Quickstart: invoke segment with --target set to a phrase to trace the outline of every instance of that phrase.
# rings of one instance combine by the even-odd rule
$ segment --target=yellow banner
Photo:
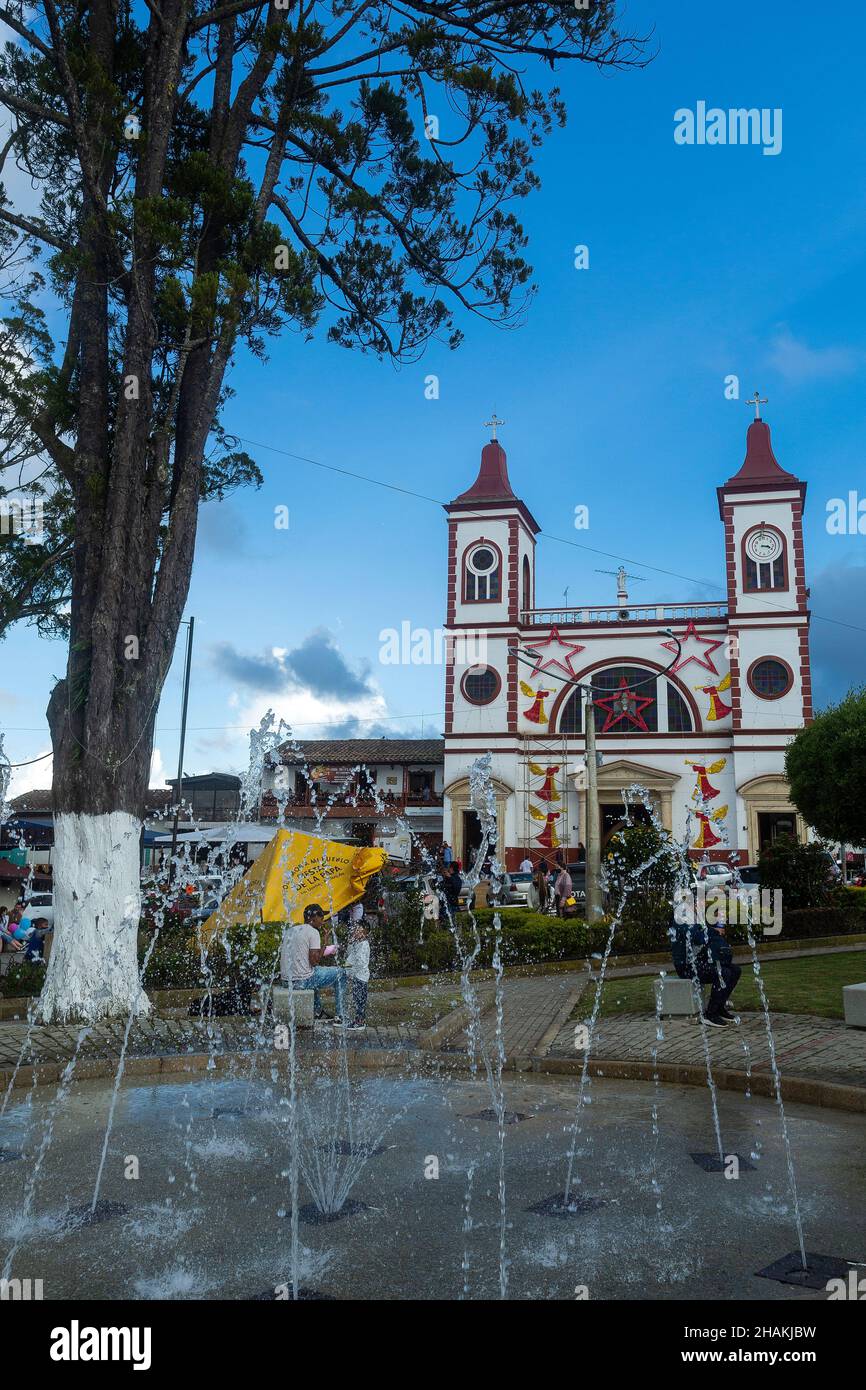
[[[237,883],[218,908],[201,926],[203,941],[240,923],[277,922],[302,922],[304,907],[319,902],[327,918],[360,899],[364,894],[368,880],[384,866],[388,857],[385,850],[344,844],[307,834],[279,829],[242,879]]]

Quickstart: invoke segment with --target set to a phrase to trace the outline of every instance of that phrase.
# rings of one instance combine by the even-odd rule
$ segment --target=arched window
[[[760,592],[787,589],[787,549],[784,534],[775,527],[762,523],[747,532],[743,539],[743,559],[744,587],[746,592]]]
[[[596,731],[600,734],[635,734],[691,731],[694,726],[691,712],[687,702],[675,685],[653,670],[630,665],[619,665],[592,672],[589,678],[595,691],[594,708]],[[558,722],[559,732],[580,734],[582,730],[582,692],[575,691],[562,709]]]
[[[528,556],[524,556],[522,570],[522,606],[524,610],[528,610],[532,607],[531,598],[531,570]]]
[[[484,540],[467,551],[464,561],[464,602],[481,602],[498,601],[501,593],[501,557],[498,547]]]

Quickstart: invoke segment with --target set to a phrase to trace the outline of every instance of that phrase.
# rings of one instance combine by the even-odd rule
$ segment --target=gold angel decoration
[[[520,680],[520,690],[525,697],[533,702],[530,708],[523,711],[524,717],[531,722],[538,724],[546,724],[548,720],[544,707],[544,700],[551,694],[550,690],[540,688],[536,691],[526,681]]]
[[[692,687],[696,690],[706,694],[710,697],[710,706],[706,717],[708,721],[716,721],[721,719],[731,712],[732,707],[722,700],[720,692],[727,692],[731,685],[731,676],[728,672],[716,685],[699,685]]]
[[[557,802],[561,800],[560,795],[555,786],[554,781],[556,775],[560,770],[560,765],[543,767],[531,762],[529,762],[529,771],[533,776],[545,778],[543,788],[532,793],[537,799],[552,802]]]
[[[686,765],[692,767],[696,775],[696,785],[692,794],[692,800],[699,803],[707,802],[720,794],[720,790],[712,786],[709,777],[720,772],[725,768],[727,759],[723,757],[710,764],[698,763],[689,759],[685,759]]]
[[[728,809],[727,804],[709,813],[698,811],[695,814],[699,824],[699,828],[697,836],[693,843],[692,847],[699,850],[710,848],[721,843],[721,837],[715,834],[711,822],[719,823],[726,817]]]
[[[556,849],[560,843],[555,831],[555,821],[560,818],[561,812],[545,812],[530,804],[529,809],[530,816],[535,820],[545,822],[544,827],[535,838],[536,842],[545,849]]]

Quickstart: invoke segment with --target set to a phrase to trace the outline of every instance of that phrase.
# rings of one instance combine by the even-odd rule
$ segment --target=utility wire
[[[268,444],[236,435],[230,437],[253,448],[264,449],[287,458],[307,463],[313,466],[444,507],[448,504],[439,499],[357,472],[348,470]],[[621,561],[667,577],[679,579],[701,587],[714,589],[721,593],[727,593],[726,588],[718,583],[658,567],[638,559],[570,540],[541,530],[538,534],[542,538],[596,555]],[[865,627],[828,617],[812,610],[811,615],[815,619],[861,633],[866,633]],[[761,602],[765,607],[783,610],[783,605],[761,597]],[[591,607],[600,605],[585,605]]]

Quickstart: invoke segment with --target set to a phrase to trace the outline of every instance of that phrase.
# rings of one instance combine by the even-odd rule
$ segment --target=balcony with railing
[[[579,607],[535,608],[521,611],[521,622],[524,626],[547,627],[563,627],[592,624],[666,624],[682,621],[719,620],[727,617],[727,602],[697,602],[669,604],[628,604],[622,608],[617,605],[590,605]]]
[[[284,817],[323,815],[327,817],[369,820],[410,811],[441,810],[443,803],[442,794],[398,794],[390,791],[375,798],[367,788],[357,791],[320,787],[314,792],[312,788],[305,786],[293,792],[280,795],[280,801],[284,803]],[[274,793],[266,792],[261,799],[258,816],[264,821],[275,821],[278,817],[278,802]]]

